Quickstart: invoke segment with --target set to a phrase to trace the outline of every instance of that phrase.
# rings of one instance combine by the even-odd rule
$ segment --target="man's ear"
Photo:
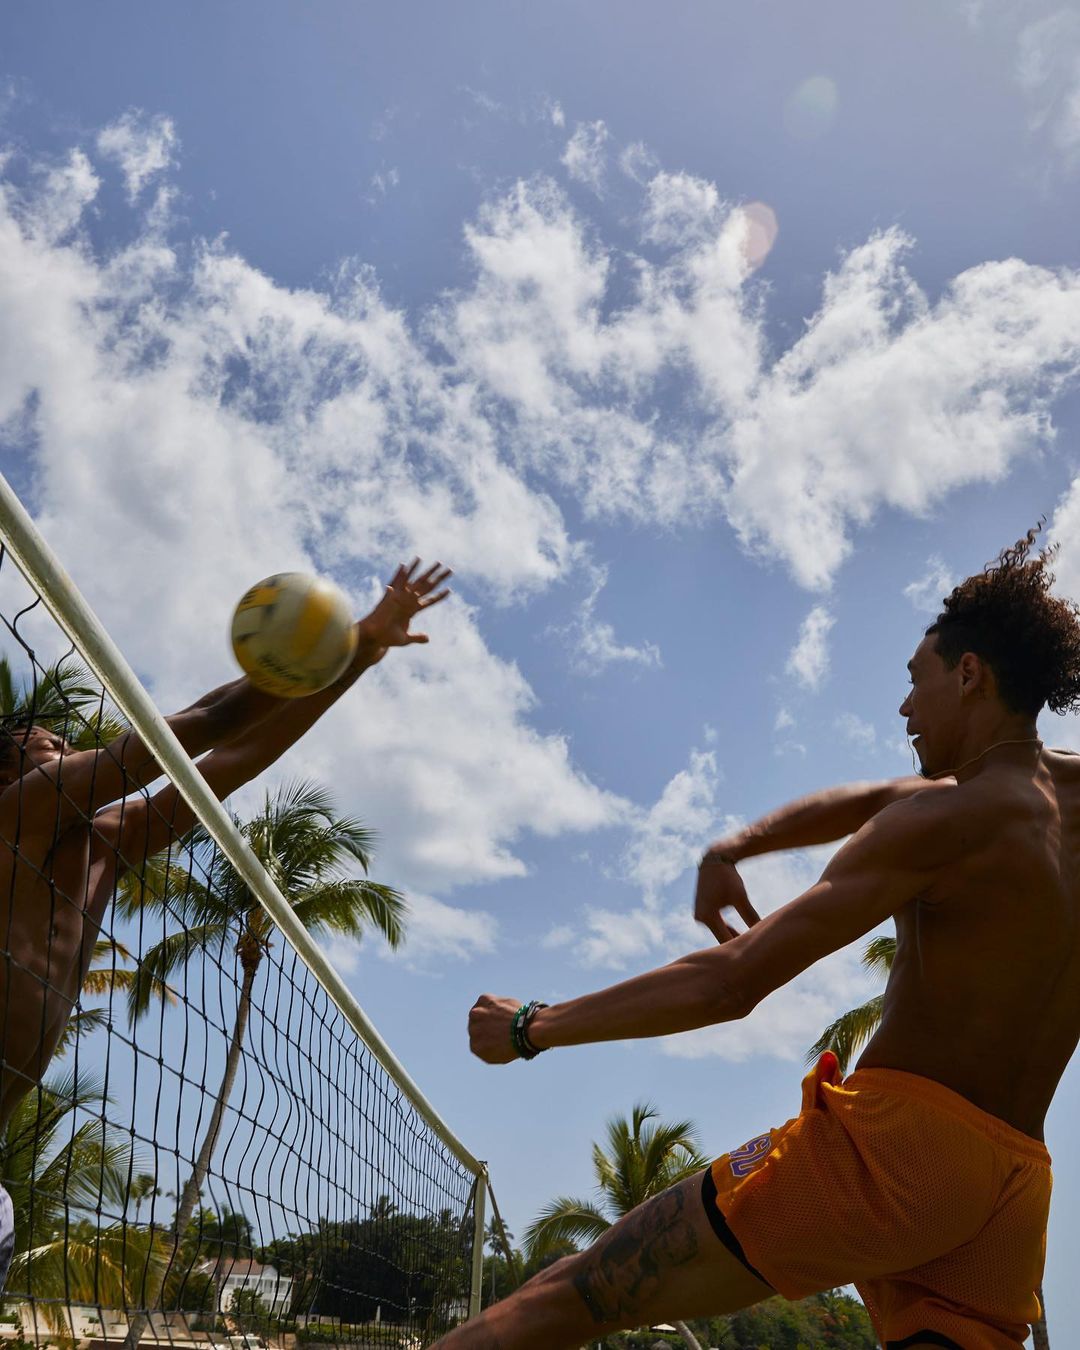
[[[957,667],[960,679],[962,697],[976,695],[983,698],[996,692],[996,684],[991,668],[984,659],[972,652],[965,652],[961,657]]]

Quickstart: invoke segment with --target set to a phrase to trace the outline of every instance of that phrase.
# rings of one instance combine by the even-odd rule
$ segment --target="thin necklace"
[[[1010,745],[1037,745],[1041,748],[1043,743],[1039,737],[1011,740],[1004,740],[990,745],[978,754],[954,769],[944,770],[927,776],[929,782],[944,776],[955,775],[979,760],[992,750]]]

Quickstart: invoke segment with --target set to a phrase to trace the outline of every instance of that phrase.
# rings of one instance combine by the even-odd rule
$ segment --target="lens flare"
[[[742,246],[746,264],[751,271],[762,265],[768,256],[777,238],[779,229],[776,213],[768,204],[758,201],[753,201],[739,207],[743,220],[745,233]]]
[[[784,124],[790,134],[801,140],[812,141],[824,136],[832,127],[838,107],[838,93],[836,83],[828,76],[816,75],[802,82],[787,99],[784,106]]]

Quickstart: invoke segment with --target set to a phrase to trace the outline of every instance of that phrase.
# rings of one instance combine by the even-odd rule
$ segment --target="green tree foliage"
[[[10,1295],[28,1293],[38,1300],[38,1312],[55,1330],[66,1330],[65,1303],[84,1302],[115,1308],[140,1301],[148,1278],[154,1278],[162,1269],[162,1252],[152,1235],[125,1225],[121,1220],[130,1200],[128,1177],[137,1164],[128,1141],[103,1122],[99,1113],[105,1100],[103,1082],[91,1074],[62,1074],[38,1086],[17,1105],[0,1135],[0,1174],[11,1197],[15,1224],[13,1255],[6,1288]]]

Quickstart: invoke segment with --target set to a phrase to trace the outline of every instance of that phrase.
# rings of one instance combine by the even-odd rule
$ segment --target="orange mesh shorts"
[[[1028,1324],[1040,1315],[1036,1292],[1042,1276],[1051,1181],[1050,1158],[1045,1146],[930,1079],[887,1069],[858,1070],[842,1081],[835,1056],[827,1052],[804,1081],[801,1114],[716,1160],[704,1175],[704,1201],[717,1235],[756,1274],[790,1300],[852,1282],[862,1295],[886,1350],[924,1342],[957,1350],[1015,1350],[1028,1335]]]

